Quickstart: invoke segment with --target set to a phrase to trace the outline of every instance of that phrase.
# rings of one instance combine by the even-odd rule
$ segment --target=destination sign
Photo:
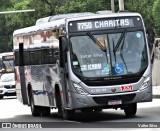
[[[6,60],[14,60],[14,55],[10,55],[8,56],[3,56],[3,58],[1,59]]]
[[[142,26],[142,23],[140,18],[138,17],[132,17],[128,18],[121,18],[99,19],[88,20],[82,21],[70,22],[69,25],[69,31],[72,32],[79,31],[83,31],[100,30],[110,29],[121,28],[134,27],[138,27]]]

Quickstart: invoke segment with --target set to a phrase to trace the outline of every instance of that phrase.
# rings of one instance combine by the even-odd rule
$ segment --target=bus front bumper
[[[92,108],[97,108],[99,107],[103,109],[107,108],[122,107],[125,105],[133,103],[145,102],[149,102],[152,101],[152,90],[151,88],[147,88],[147,89],[141,91],[139,90],[130,92],[122,93],[107,94],[95,95],[83,95],[71,92],[72,101],[69,108],[71,109],[75,109]]]

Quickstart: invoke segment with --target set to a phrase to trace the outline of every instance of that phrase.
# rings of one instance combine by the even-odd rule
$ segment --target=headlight
[[[151,81],[151,77],[147,77],[140,88],[140,90],[144,90],[144,89],[148,88],[149,84],[150,86]]]
[[[75,83],[73,83],[73,85],[78,94],[87,95],[88,94],[79,84]]]

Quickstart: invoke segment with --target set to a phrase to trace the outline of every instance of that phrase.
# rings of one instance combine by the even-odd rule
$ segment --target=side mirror
[[[65,61],[66,57],[65,58],[66,53],[68,50],[68,42],[66,37],[64,36],[60,36],[59,39],[59,47],[60,53],[59,51],[60,63],[60,67],[62,67],[62,69],[65,65]]]
[[[68,42],[66,37],[64,36],[60,36],[59,39],[60,47],[62,47],[62,51],[65,52],[69,51],[68,50]]]

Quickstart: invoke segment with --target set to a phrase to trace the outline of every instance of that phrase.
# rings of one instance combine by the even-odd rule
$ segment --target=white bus
[[[50,115],[50,108],[58,108],[58,114],[65,119],[71,119],[77,110],[86,111],[102,111],[102,109],[112,108],[116,109],[119,108],[124,109],[125,114],[128,116],[135,116],[137,109],[137,103],[142,102],[148,102],[152,101],[151,63],[150,62],[148,44],[143,20],[140,14],[124,12],[125,13],[93,14],[91,13],[78,16],[78,14],[74,17],[67,17],[55,20],[54,16],[43,24],[25,28],[14,31],[13,35],[15,58],[16,77],[17,79],[16,86],[18,99],[24,103],[22,104],[31,105],[32,116]]]
[[[0,74],[5,73],[13,73],[14,71],[14,57],[13,52],[6,52],[4,53],[0,53]]]

